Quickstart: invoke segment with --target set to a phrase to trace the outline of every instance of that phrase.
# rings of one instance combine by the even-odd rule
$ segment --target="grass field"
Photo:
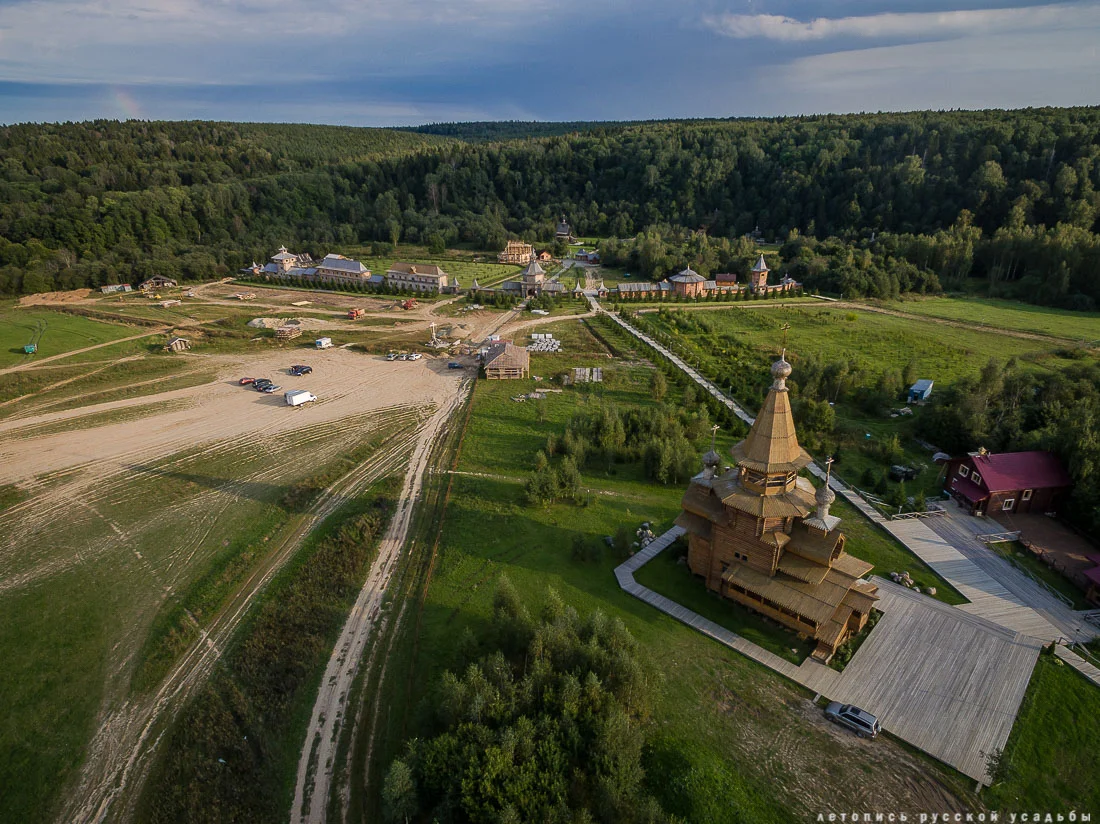
[[[991,359],[1002,363],[1015,356],[1027,370],[1057,369],[1071,363],[1056,340],[1015,338],[987,328],[963,329],[938,325],[930,319],[900,317],[829,306],[787,305],[755,310],[725,309],[656,313],[638,316],[637,324],[693,364],[725,390],[730,391],[741,404],[750,407],[758,403],[767,385],[767,368],[786,339],[787,355],[793,366],[792,382],[799,383],[799,360],[810,357],[824,363],[849,363],[868,373],[867,382],[888,371],[899,378],[909,364],[919,377],[932,378],[938,393],[963,378],[974,377]],[[872,448],[897,436],[901,452],[897,461],[921,470],[917,478],[904,486],[907,497],[922,492],[927,498],[942,494],[938,470],[931,460],[931,453],[915,441],[916,420],[924,411],[917,407],[913,416],[892,417],[870,415],[842,398],[835,406],[835,429],[815,447],[843,452],[835,471],[847,482],[861,488],[869,486],[864,474],[871,469],[880,479],[889,467]],[[886,482],[888,494],[898,494],[897,484]]]
[[[33,362],[37,358],[47,357],[137,334],[140,330],[49,310],[16,308],[10,305],[0,307],[0,368]],[[23,346],[37,340],[38,352],[36,356],[28,356],[23,351]]]
[[[19,551],[0,554],[0,579],[6,584],[0,600],[0,691],[5,697],[4,721],[0,726],[0,784],[0,821],[44,821],[52,819],[57,800],[78,767],[103,706],[116,706],[127,697],[137,672],[145,673],[133,686],[146,687],[177,653],[188,636],[171,617],[185,610],[187,627],[202,626],[247,570],[260,561],[294,523],[283,502],[290,487],[369,438],[378,430],[362,421],[346,428],[316,425],[269,442],[216,443],[140,464],[124,472],[99,476],[90,486],[79,470],[34,488],[18,506],[0,510],[0,531]]]
[[[1063,310],[1012,301],[983,298],[927,298],[889,303],[888,307],[909,313],[970,323],[979,326],[1035,333],[1059,338],[1100,342],[1100,313]]]
[[[795,370],[793,379],[797,380],[798,358],[813,357],[826,361],[853,361],[875,374],[889,369],[899,373],[912,361],[920,376],[933,379],[939,387],[950,385],[961,377],[974,375],[991,358],[1002,362],[1013,356],[1037,358],[1054,364],[1070,362],[1052,355],[1053,345],[1048,342],[1007,337],[990,330],[946,329],[917,320],[823,306],[784,306],[765,311],[718,310],[697,313],[709,327],[709,333],[692,335],[696,346],[718,346],[714,355],[732,354],[736,345],[748,347],[762,366],[772,359],[782,344],[784,324],[791,325],[787,335],[787,355]],[[661,333],[674,334],[676,328],[660,314],[645,317]]]
[[[1002,762],[1003,778],[984,793],[986,804],[1003,812],[1090,813],[1094,816],[1100,811],[1100,725],[1100,689],[1070,667],[1051,655],[1040,655],[1016,722],[1004,751]]]
[[[619,591],[611,570],[621,560],[603,546],[603,537],[650,520],[657,532],[667,528],[678,511],[683,485],[662,486],[642,480],[638,467],[616,466],[583,472],[584,504],[561,503],[542,508],[525,504],[522,485],[549,431],[561,432],[574,411],[601,399],[622,404],[650,405],[649,366],[607,363],[605,354],[605,383],[553,392],[542,402],[514,403],[510,397],[538,386],[533,381],[479,382],[445,518],[435,568],[414,646],[416,664],[409,676],[411,706],[432,679],[456,661],[456,642],[466,628],[477,629],[487,621],[496,582],[505,573],[534,613],[542,607],[549,586],[584,614],[596,608],[622,620],[641,643],[655,697],[651,759],[654,789],[665,805],[690,821],[784,822],[870,797],[894,806],[934,785],[956,797],[967,793],[958,776],[887,741],[870,752],[832,734],[804,691]],[[550,375],[601,356],[602,347],[582,325],[560,324],[547,328],[571,342],[566,354],[532,357],[532,373]],[[578,535],[597,557],[583,562],[572,557],[571,546]],[[398,731],[416,722],[389,718],[388,727]]]
[[[368,254],[369,249],[361,247],[362,258],[349,251],[349,256],[357,257],[371,272],[383,274],[396,262],[421,263],[439,265],[449,276],[457,277],[463,288],[469,288],[475,278],[482,287],[494,286],[517,275],[524,268],[516,265],[489,262],[495,257],[486,252],[481,256],[485,260],[475,261],[464,256],[460,258],[448,256],[438,257],[428,255],[424,249],[410,249],[406,255],[399,249],[394,256],[382,257],[373,257]]]
[[[1013,565],[1030,577],[1037,579],[1072,601],[1072,608],[1076,610],[1087,610],[1095,608],[1085,598],[1083,592],[1064,576],[1044,563],[1017,541],[990,544],[989,546]]]

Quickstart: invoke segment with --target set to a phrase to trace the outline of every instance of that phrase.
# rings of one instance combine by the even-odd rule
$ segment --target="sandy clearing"
[[[91,462],[114,464],[138,453],[146,462],[200,443],[242,437],[277,437],[281,433],[322,421],[333,421],[371,409],[407,404],[441,404],[462,377],[462,371],[448,370],[444,359],[427,358],[412,362],[388,362],[384,358],[337,349],[312,352],[265,353],[259,357],[209,358],[220,363],[218,381],[193,387],[36,416],[33,423],[50,423],[162,401],[184,399],[191,404],[162,414],[82,430],[21,439],[0,445],[0,484],[12,483]],[[317,403],[293,409],[286,406],[281,391],[269,396],[236,384],[244,375],[271,378],[285,390],[306,388],[319,398]],[[287,374],[288,366],[301,361],[313,366],[314,374],[296,378]],[[24,418],[0,422],[0,433],[28,425]]]

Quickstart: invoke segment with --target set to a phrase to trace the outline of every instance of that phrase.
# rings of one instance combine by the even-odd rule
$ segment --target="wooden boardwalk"
[[[1100,686],[1100,668],[1098,668],[1071,650],[1061,645],[1055,645],[1055,653],[1057,657],[1077,670],[1086,678],[1098,686]]]
[[[975,555],[967,543],[973,534],[953,534],[952,517],[939,517],[933,524],[922,519],[888,520],[860,495],[835,476],[830,476],[830,487],[869,519],[891,535],[960,592],[970,603],[959,608],[1016,632],[1021,632],[1042,640],[1053,641],[1063,637],[1079,641],[1086,641],[1100,634],[1097,627],[1075,616],[1032,582],[1020,580],[1021,576],[1003,562],[1000,567]],[[697,371],[665,347],[615,314],[607,314],[626,331],[652,348],[679,368],[706,391],[721,402],[743,421],[751,425],[755,419]],[[824,480],[826,473],[814,462],[806,468],[817,477]],[[978,546],[977,550],[989,554],[989,549]]]
[[[876,577],[883,617],[842,673],[809,659],[797,666],[634,581],[634,572],[684,533],[676,526],[614,570],[621,588],[661,611],[826,698],[859,705],[878,716],[886,730],[980,782],[988,784],[987,755],[1005,746],[1041,645],[1039,641]]]

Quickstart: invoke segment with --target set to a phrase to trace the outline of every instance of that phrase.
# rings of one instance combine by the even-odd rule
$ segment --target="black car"
[[[909,466],[897,465],[892,465],[888,473],[891,480],[901,482],[915,479],[919,473],[917,469]]]
[[[300,376],[312,373],[312,367],[307,365],[295,365],[290,368],[290,373],[295,376]]]
[[[253,387],[258,391],[263,391],[264,387],[273,385],[273,381],[266,379],[258,379],[253,382]]]

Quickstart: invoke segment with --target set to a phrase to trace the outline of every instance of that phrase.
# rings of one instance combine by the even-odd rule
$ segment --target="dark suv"
[[[312,373],[312,367],[307,365],[295,365],[290,368],[290,373],[295,376],[300,376]]]
[[[825,709],[825,715],[828,720],[846,727],[857,733],[860,737],[869,738],[875,738],[879,732],[881,728],[877,717],[855,706],[832,701]]]

